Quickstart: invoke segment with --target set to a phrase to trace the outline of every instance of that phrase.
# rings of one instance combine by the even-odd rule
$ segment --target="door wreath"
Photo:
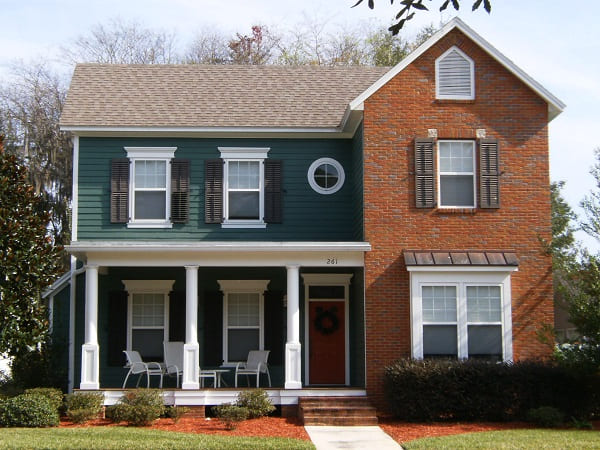
[[[325,309],[321,307],[316,307],[316,316],[313,323],[316,330],[322,334],[328,335],[333,333],[339,329],[339,320],[337,316],[337,307],[334,306],[329,309]]]

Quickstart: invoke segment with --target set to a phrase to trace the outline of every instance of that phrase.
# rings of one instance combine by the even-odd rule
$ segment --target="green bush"
[[[173,419],[173,420],[176,424],[182,416],[189,412],[189,408],[181,406],[169,406],[171,407],[166,407],[164,413],[165,417]]]
[[[100,392],[81,392],[77,393],[73,393],[66,396],[66,413],[70,420],[76,423],[84,423],[97,417],[101,413],[104,401],[104,395]]]
[[[46,397],[57,411],[60,411],[63,405],[63,401],[64,397],[63,393],[60,389],[56,388],[46,388],[41,387],[35,388],[26,389],[24,393],[29,394],[40,395]]]
[[[559,410],[553,407],[547,406],[543,406],[535,409],[530,409],[527,414],[527,420],[533,423],[538,426],[548,428],[552,428],[557,427],[563,424],[564,420],[564,414]]]
[[[452,360],[407,360],[396,361],[385,369],[385,390],[391,412],[398,418],[411,421],[454,420],[526,420],[528,410],[543,406],[552,406],[572,416],[585,419],[597,408],[598,376],[586,371],[578,371],[550,362],[528,361],[513,363],[493,363],[477,360],[462,361]]]
[[[276,409],[271,402],[265,390],[261,389],[251,389],[239,393],[236,403],[237,406],[247,408],[249,413],[249,418],[256,418],[268,415]]]
[[[222,404],[224,405],[215,406],[211,409],[214,415],[224,422],[227,430],[232,430],[236,428],[238,423],[245,420],[249,418],[249,412],[248,408],[229,404]]]
[[[118,404],[107,409],[107,417],[115,422],[125,421],[134,426],[142,426],[149,425],[163,414],[165,409],[161,392],[160,390],[152,389],[137,389],[128,392],[120,399]]]
[[[59,415],[57,410],[52,403],[47,397],[37,394],[22,394],[15,397],[0,401],[0,426],[7,427],[43,427],[58,426],[59,422]]]
[[[22,388],[51,387],[60,388],[63,392],[67,390],[67,376],[66,361],[68,350],[68,345],[62,342],[44,343],[40,349],[15,355],[10,364],[12,380],[18,386]]]
[[[129,416],[128,412],[130,407],[127,405],[119,403],[119,404],[114,405],[106,407],[105,412],[105,417],[115,423],[119,423],[127,420],[128,416]]]

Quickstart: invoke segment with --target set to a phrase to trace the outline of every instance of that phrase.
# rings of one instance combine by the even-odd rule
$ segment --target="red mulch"
[[[183,417],[176,423],[171,419],[159,419],[150,428],[167,431],[236,436],[279,437],[309,440],[307,433],[298,419],[294,418],[266,417],[242,421],[235,430],[226,430],[224,423],[215,418],[208,419],[189,417]],[[386,419],[380,419],[379,424],[383,430],[399,443],[401,443],[420,438],[486,431],[533,428],[531,424],[521,422],[491,423],[486,422],[478,423],[453,422],[423,423],[409,423]],[[106,419],[98,419],[82,425],[75,424],[63,418],[59,427],[69,428],[95,426],[126,426],[114,424]],[[600,422],[593,422],[594,429],[600,428]]]
[[[381,428],[395,440],[400,443],[410,441],[415,439],[477,432],[529,428],[534,428],[531,424],[519,422],[495,423],[490,423],[484,422],[480,423],[450,422],[414,423],[402,422],[385,419],[380,419],[379,424]]]
[[[294,418],[268,417],[247,420],[239,423],[236,429],[232,430],[226,430],[224,423],[216,418],[205,418],[183,417],[176,423],[171,419],[166,418],[157,420],[149,428],[157,429],[167,431],[206,434],[215,434],[235,436],[275,437],[292,438],[305,440],[309,440],[308,435],[299,420]],[[98,419],[81,425],[75,424],[63,418],[59,427],[66,427],[71,428],[75,427],[98,426],[127,426],[125,425],[116,425],[106,419]]]

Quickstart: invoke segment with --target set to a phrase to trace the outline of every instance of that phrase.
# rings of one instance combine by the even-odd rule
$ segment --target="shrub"
[[[265,416],[274,411],[275,409],[265,390],[261,389],[253,389],[251,390],[243,391],[238,394],[238,398],[236,402],[236,406],[248,408],[249,418],[256,418]]]
[[[464,361],[450,360],[399,360],[385,369],[385,388],[391,411],[397,418],[412,421],[453,420],[526,420],[528,410],[545,406],[552,406],[572,416],[583,418],[589,417],[597,404],[598,376],[584,371],[578,371],[549,362],[530,361],[497,364],[475,360]]]
[[[173,419],[173,420],[176,424],[182,416],[189,412],[189,408],[181,406],[171,406],[166,408],[164,413],[166,417]]]
[[[245,420],[249,418],[249,413],[248,408],[229,404],[222,404],[224,405],[214,406],[212,409],[214,415],[224,422],[227,430],[232,430],[237,427],[237,423]]]
[[[84,423],[90,420],[97,418],[101,412],[104,401],[104,395],[100,392],[81,392],[67,395],[66,398],[66,415],[75,423]]]
[[[132,425],[139,426],[144,426],[150,424],[161,416],[165,409],[161,392],[155,389],[137,389],[126,393],[120,400],[118,404],[112,407],[107,409],[107,417],[116,422],[125,421]]]
[[[548,406],[544,406],[534,409],[530,409],[527,414],[527,419],[531,422],[538,426],[549,428],[558,427],[563,423],[564,419],[564,415],[561,411],[556,408]]]
[[[61,390],[57,388],[36,388],[26,389],[24,393],[29,394],[40,395],[47,398],[51,403],[56,410],[59,411],[63,405],[63,400],[64,396]]]
[[[21,395],[1,401],[0,408],[0,426],[9,427],[43,427],[58,426],[59,422],[59,418],[58,411],[47,397],[37,394],[21,394]]]

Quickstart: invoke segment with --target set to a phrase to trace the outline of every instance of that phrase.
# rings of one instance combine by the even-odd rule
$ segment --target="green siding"
[[[353,234],[356,241],[364,241],[364,227],[363,210],[364,206],[363,193],[363,172],[364,168],[363,159],[363,129],[362,122],[352,141],[352,167],[351,180],[353,211]]]
[[[356,140],[301,139],[297,140],[273,139],[219,139],[81,138],[79,154],[79,185],[78,240],[118,240],[147,239],[199,240],[342,241],[354,240],[357,235],[356,230],[362,227],[362,214],[355,211],[361,205],[356,203],[361,186],[356,186],[360,171],[353,166],[360,161],[356,156],[361,143]],[[175,224],[172,229],[127,229],[126,224],[110,224],[110,159],[126,156],[124,146],[177,146],[175,157],[191,160],[190,222],[186,224]],[[219,157],[218,146],[243,147],[270,147],[269,158],[283,160],[283,224],[268,224],[266,229],[222,229],[220,224],[204,224],[204,160]],[[311,189],[307,180],[307,172],[311,163],[321,157],[330,157],[340,161],[346,173],[346,180],[342,189],[333,195],[321,195]]]

